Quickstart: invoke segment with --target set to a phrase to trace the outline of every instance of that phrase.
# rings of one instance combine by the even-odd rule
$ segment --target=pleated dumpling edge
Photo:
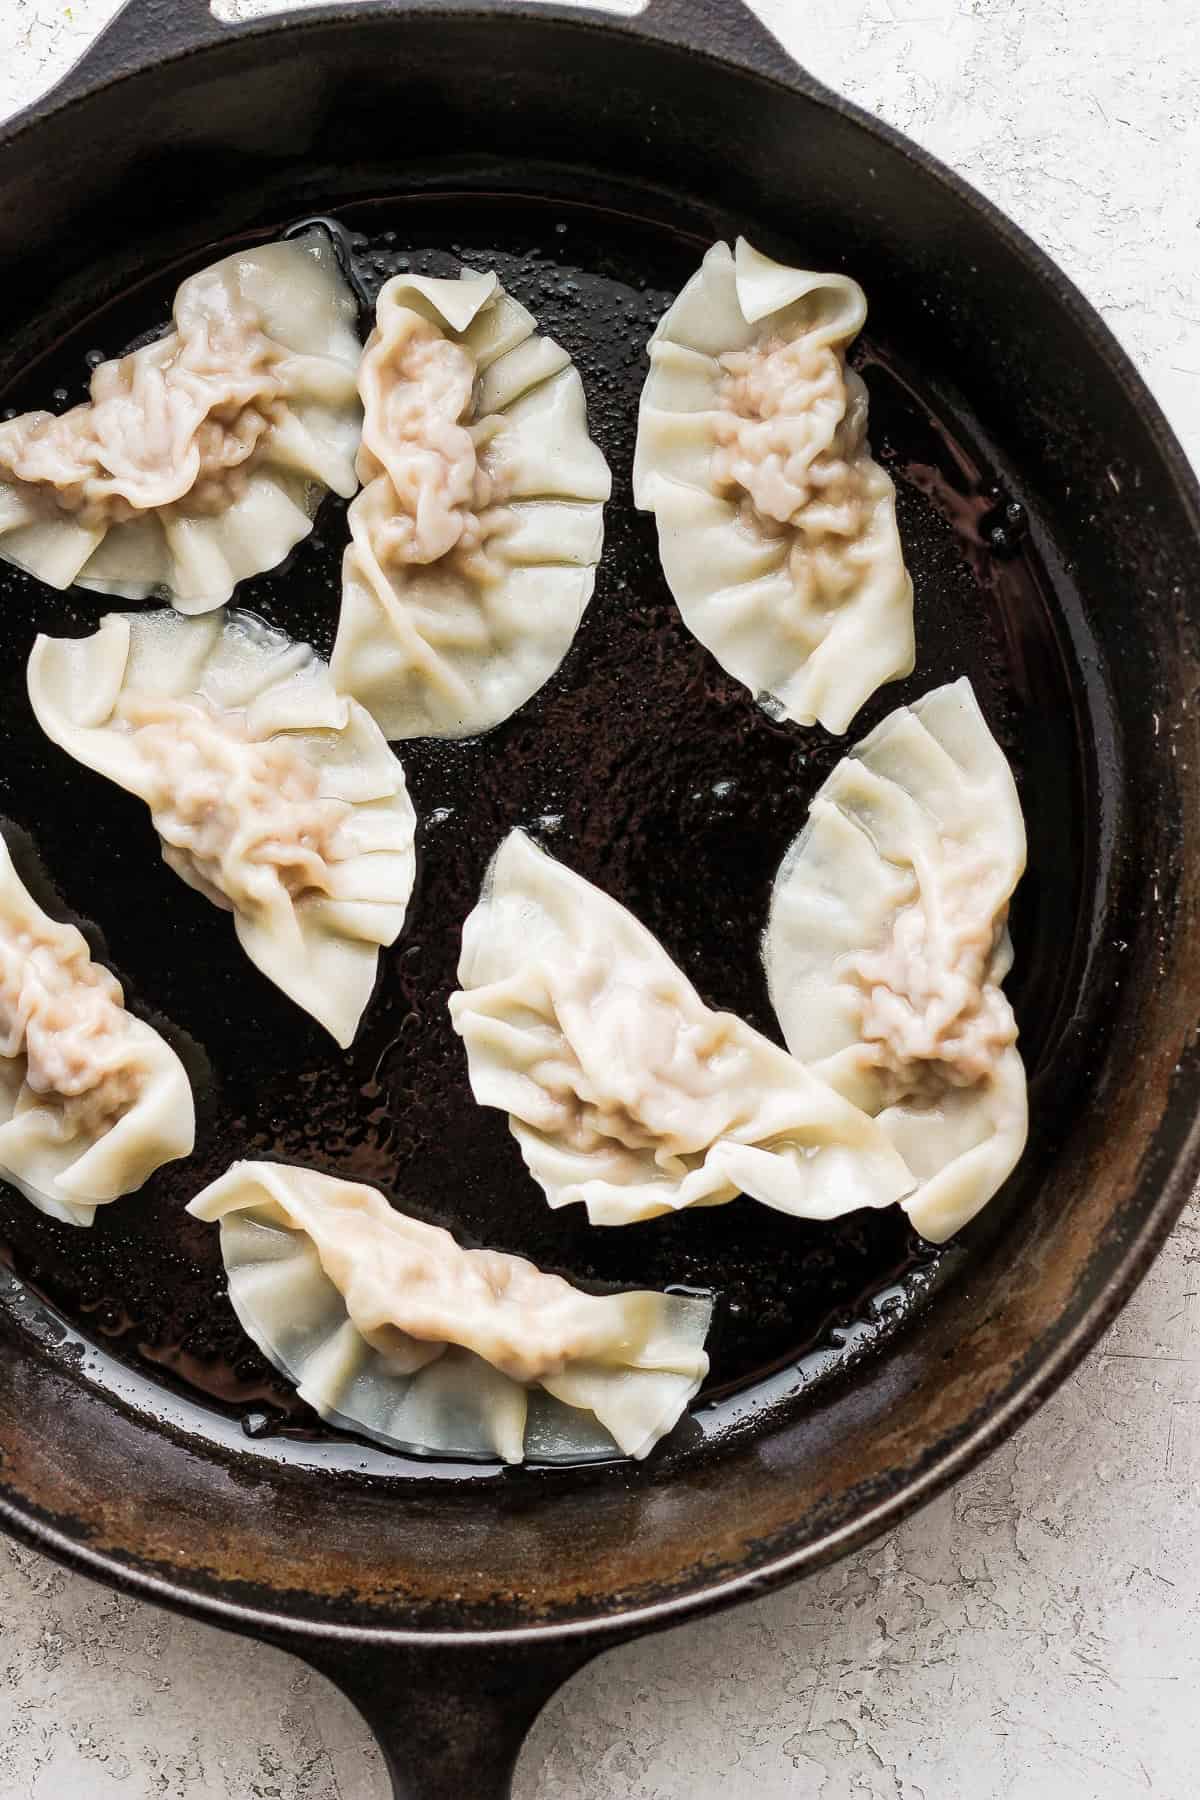
[[[355,492],[360,413],[355,381],[360,354],[355,302],[326,231],[316,227],[293,238],[237,252],[185,279],[175,297],[172,330],[117,361],[103,363],[93,374],[88,401],[62,415],[34,411],[0,424],[0,555],[58,589],[72,583],[129,600],[159,595],[186,613],[203,612],[227,602],[240,580],[275,567],[311,529],[319,501],[329,489],[347,498]]]
[[[341,612],[331,665],[338,688],[366,704],[391,740],[422,736],[458,737],[488,730],[517,710],[550,678],[568,652],[593,590],[612,476],[589,432],[581,377],[562,346],[538,333],[533,316],[501,288],[494,275],[464,270],[457,280],[398,275],[384,286],[358,377],[365,413],[358,472],[365,486],[349,510],[351,540],[344,557]]]
[[[808,821],[782,861],[774,886],[763,950],[770,994],[790,1049],[806,1066],[871,1115],[911,1166],[920,1183],[902,1204],[923,1236],[940,1243],[968,1222],[995,1194],[1022,1156],[1028,1128],[1026,1081],[1012,1008],[1001,986],[1013,960],[1006,913],[1027,858],[1024,822],[1012,771],[983,718],[969,681],[964,677],[894,711],[836,767],[812,801]]]
[[[380,947],[392,944],[402,929],[415,878],[415,817],[400,764],[367,711],[334,691],[327,665],[308,647],[238,610],[191,618],[167,610],[106,616],[92,637],[35,640],[27,680],[34,713],[46,735],[76,759],[147,802],[162,843],[164,860],[183,880],[232,915],[245,952],[267,977],[346,1046],[352,1041],[375,982]]]
[[[152,1026],[126,1009],[120,983],[91,953],[80,930],[47,916],[17,875],[7,843],[0,836],[0,1170],[38,1210],[67,1224],[91,1226],[97,1207],[136,1191],[163,1164],[189,1155],[194,1144],[195,1112],[190,1082],[178,1055]]]
[[[398,1212],[376,1189],[292,1165],[240,1161],[190,1203],[191,1214],[219,1224],[231,1302],[248,1335],[326,1421],[409,1453],[456,1457],[576,1461],[622,1454],[641,1459],[674,1427],[707,1374],[706,1337],[713,1309],[710,1299],[649,1291],[594,1296],[512,1254],[462,1249],[449,1232]]]
[[[651,366],[641,397],[634,468],[634,504],[656,516],[661,564],[683,619],[698,640],[776,716],[841,733],[877,687],[914,667],[913,597],[896,523],[894,486],[866,444],[868,393],[844,353],[866,318],[864,293],[850,277],[795,269],[773,262],[740,238],[735,249],[718,242],[657,326],[649,345]]]

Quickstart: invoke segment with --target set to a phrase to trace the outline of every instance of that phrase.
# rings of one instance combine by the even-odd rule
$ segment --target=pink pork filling
[[[504,496],[500,470],[487,465],[486,446],[499,421],[474,418],[475,361],[467,350],[424,321],[413,329],[388,365],[379,436],[388,445],[386,471],[393,491],[373,528],[373,544],[382,565],[430,565],[450,558],[466,574],[484,579],[494,572],[487,550],[488,541],[504,528],[504,515],[497,503]],[[381,466],[364,444],[365,479]]]
[[[81,1134],[97,1138],[107,1132],[138,1098],[143,1078],[134,1046],[129,1043],[129,1015],[124,1011],[122,989],[112,973],[90,961],[78,945],[64,949],[57,941],[23,929],[0,940],[0,1056],[25,1058],[24,1081],[37,1096],[61,1110],[63,1139]]]
[[[833,607],[843,601],[859,582],[873,510],[891,489],[888,477],[871,458],[866,441],[868,401],[862,381],[834,350],[801,337],[788,342],[772,336],[747,350],[724,354],[712,474],[717,488],[741,495],[745,521],[767,536],[790,538],[789,570],[802,601],[817,607]]]
[[[95,370],[88,401],[59,416],[33,411],[0,425],[0,479],[16,483],[27,495],[76,518],[85,528],[99,530],[164,506],[185,503],[192,513],[220,512],[244,490],[246,478],[276,420],[284,384],[277,369],[284,353],[263,334],[253,309],[230,307]]]
[[[238,713],[217,709],[200,697],[163,699],[133,694],[122,699],[119,713],[155,779],[155,790],[149,797],[154,824],[167,847],[164,854],[171,867],[218,904],[248,910],[270,902],[281,887],[293,901],[331,892],[332,839],[346,816],[346,803],[321,796],[318,769],[284,738],[253,739]]]
[[[1009,1002],[989,973],[1001,920],[970,918],[970,907],[948,908],[940,930],[931,930],[927,908],[919,901],[897,913],[889,940],[879,950],[854,957],[844,971],[862,990],[862,1035],[875,1054],[875,1065],[887,1076],[888,1105],[910,1097],[931,1098],[937,1087],[972,1087],[993,1078],[1002,1053],[1016,1041],[1017,1029]]]

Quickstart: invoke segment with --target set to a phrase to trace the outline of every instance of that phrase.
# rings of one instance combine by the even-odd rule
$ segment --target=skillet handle
[[[543,1706],[568,1679],[598,1654],[600,1646],[567,1640],[546,1647],[498,1643],[494,1646],[433,1646],[412,1649],[300,1645],[290,1640],[285,1646],[335,1683],[362,1713],[383,1753],[396,1800],[510,1800],[512,1778],[524,1739]]]
[[[125,4],[63,77],[22,115],[22,121],[141,66],[217,42],[228,29],[213,17],[208,0],[125,0]],[[788,53],[747,4],[747,0],[650,0],[637,16],[611,15],[612,27],[689,49],[700,50],[756,73],[794,84],[800,70]],[[409,0],[408,10],[421,10],[431,5],[469,10],[473,0]],[[571,12],[603,10],[603,0],[594,0]],[[512,0],[513,11],[522,10],[522,0]],[[535,14],[543,9],[539,2],[530,9]],[[286,11],[287,0],[280,0],[281,10]],[[406,10],[403,0],[396,10]]]
[[[134,69],[181,52],[200,48],[218,38],[224,29],[211,13],[208,0],[128,0],[52,88],[19,114],[20,125]]]

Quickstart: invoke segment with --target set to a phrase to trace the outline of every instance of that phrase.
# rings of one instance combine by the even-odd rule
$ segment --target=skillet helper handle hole
[[[566,1642],[535,1648],[498,1639],[495,1645],[458,1647],[431,1643],[428,1647],[396,1648],[367,1644],[344,1648],[286,1645],[339,1687],[360,1711],[381,1748],[397,1800],[509,1800],[518,1755],[533,1722],[556,1691],[599,1652],[597,1646]]]

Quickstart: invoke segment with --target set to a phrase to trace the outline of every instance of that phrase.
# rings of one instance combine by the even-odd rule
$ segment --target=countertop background
[[[516,1800],[868,1800],[1182,1800],[1196,1791],[1200,1736],[1200,1205],[1193,1205],[1134,1301],[1073,1380],[982,1469],[886,1539],[800,1587],[601,1658],[552,1703],[532,1734],[517,1775]],[[1200,461],[1200,35],[1195,0],[756,0],[759,12],[811,71],[882,115],[964,173],[1047,248],[1098,307],[1139,363],[1194,460]],[[386,1800],[382,1763],[351,1705],[292,1659],[122,1598],[0,1539],[0,1800]],[[48,87],[117,9],[115,0],[0,0],[0,117]],[[270,11],[264,0],[217,0],[225,17]]]

